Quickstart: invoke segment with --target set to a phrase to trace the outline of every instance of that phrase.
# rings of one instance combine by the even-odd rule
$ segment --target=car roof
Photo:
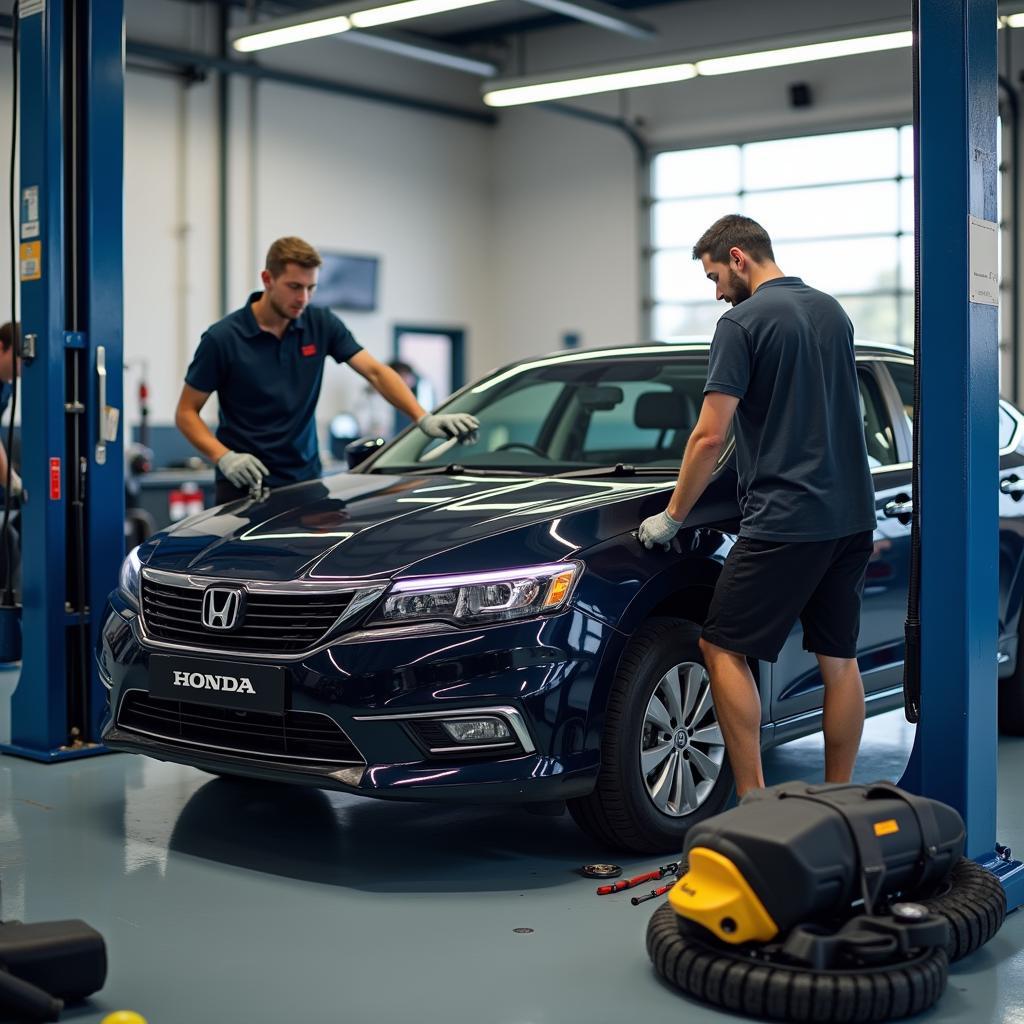
[[[610,355],[657,355],[669,348],[681,351],[707,351],[711,344],[710,339],[702,336],[694,336],[662,341],[581,349],[563,349],[524,358],[505,365],[506,369],[538,361],[549,362],[575,362]],[[911,349],[888,343],[865,340],[855,340],[855,347],[859,354],[897,355],[913,359],[913,353]]]

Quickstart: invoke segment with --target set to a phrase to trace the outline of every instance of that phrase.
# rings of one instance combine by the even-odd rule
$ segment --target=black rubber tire
[[[622,656],[610,694],[602,743],[602,762],[596,787],[590,795],[568,801],[568,808],[577,825],[608,848],[641,853],[679,852],[690,826],[724,810],[733,796],[733,776],[726,756],[714,786],[698,809],[683,817],[673,817],[658,810],[649,798],[637,759],[644,714],[655,687],[669,667],[687,661],[704,664],[698,644],[701,628],[691,621],[673,618],[652,618],[636,631]]]
[[[1007,910],[1005,891],[996,877],[989,871],[972,860],[963,858],[954,867],[947,881],[932,897],[925,899],[914,898],[913,902],[922,904],[934,913],[946,918],[950,926],[947,952],[950,962],[954,962],[974,952],[991,939],[1002,926]]]
[[[931,1007],[941,997],[947,982],[948,962],[945,950],[936,947],[909,963],[858,970],[813,971],[760,961],[701,934],[702,930],[678,917],[667,903],[654,913],[647,929],[647,950],[658,974],[669,984],[700,1001],[748,1016],[795,1022],[876,1022],[912,1016]]]

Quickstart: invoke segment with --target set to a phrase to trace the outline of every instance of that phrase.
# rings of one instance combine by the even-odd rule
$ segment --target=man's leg
[[[861,738],[865,714],[864,690],[857,660],[819,655],[817,657],[825,687],[823,715],[823,726],[825,741],[825,781],[837,783],[850,782]]]
[[[761,706],[757,686],[745,657],[723,649],[702,638],[700,645],[710,677],[714,704],[736,783],[737,795],[741,797],[750,790],[764,787],[760,742]]]

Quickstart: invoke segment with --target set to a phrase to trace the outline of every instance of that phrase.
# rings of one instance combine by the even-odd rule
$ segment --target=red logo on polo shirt
[[[301,352],[303,356],[307,357],[314,356],[317,350],[315,344],[309,344],[301,347]]]

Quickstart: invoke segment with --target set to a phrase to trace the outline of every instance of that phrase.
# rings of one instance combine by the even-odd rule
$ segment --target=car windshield
[[[472,413],[481,423],[475,444],[427,438],[420,430],[411,429],[392,443],[372,462],[371,473],[454,468],[549,474],[624,464],[642,470],[677,472],[686,442],[700,413],[707,370],[706,346],[682,350],[666,347],[662,350],[632,353],[625,349],[612,354],[585,353],[541,358],[497,371],[463,391],[437,411]]]

